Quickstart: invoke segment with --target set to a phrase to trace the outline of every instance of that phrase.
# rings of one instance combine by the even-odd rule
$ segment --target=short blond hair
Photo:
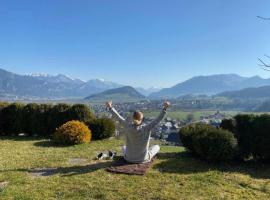
[[[133,114],[133,119],[138,121],[142,121],[144,116],[143,117],[143,113],[139,111],[135,111]]]

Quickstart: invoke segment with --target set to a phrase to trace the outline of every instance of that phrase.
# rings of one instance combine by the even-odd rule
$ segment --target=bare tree
[[[260,62],[259,66],[263,67],[261,68],[267,71],[270,71],[270,64],[268,64],[264,61],[262,59],[258,58],[259,62]],[[256,17],[262,20],[270,20],[270,18],[259,16]],[[265,54],[264,56],[269,59],[270,59],[270,56]]]
[[[260,62],[259,66],[261,66],[261,68],[267,71],[270,71],[270,65],[264,62],[262,59],[258,58],[259,62]],[[266,55],[263,55],[267,58],[270,59],[270,56]]]
[[[257,16],[257,18],[264,20],[270,20],[270,18],[263,17],[261,16]]]

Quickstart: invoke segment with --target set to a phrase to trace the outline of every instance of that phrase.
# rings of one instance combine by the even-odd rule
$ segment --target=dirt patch
[[[8,181],[2,181],[4,182],[0,182],[0,191],[4,190],[7,186],[9,183]]]
[[[83,165],[88,163],[88,159],[82,158],[70,158],[68,161],[69,165]]]

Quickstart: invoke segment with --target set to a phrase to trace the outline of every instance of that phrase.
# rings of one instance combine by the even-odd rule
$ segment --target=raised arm
[[[163,105],[163,108],[161,112],[158,117],[149,124],[146,127],[145,125],[145,130],[148,131],[150,131],[157,125],[162,121],[165,116],[167,112],[168,111],[166,111],[169,106],[170,106],[170,102],[166,101],[165,101]]]
[[[121,124],[125,125],[126,121],[116,110],[112,105],[112,101],[110,101],[106,103],[106,105],[108,108],[110,113],[112,114],[113,118],[114,118],[120,122]]]

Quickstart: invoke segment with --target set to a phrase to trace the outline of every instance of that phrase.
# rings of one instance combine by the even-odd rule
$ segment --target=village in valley
[[[227,118],[231,118],[232,116],[224,112],[218,111],[220,110],[215,110],[208,114],[206,112],[201,114],[197,120],[192,112],[193,111],[187,111],[190,113],[184,118],[179,117],[175,118],[167,116],[159,125],[152,130],[152,136],[151,134],[152,139],[158,140],[162,141],[165,145],[181,145],[181,142],[179,138],[179,132],[180,128],[190,124],[196,123],[209,124],[218,127],[222,121],[222,120]],[[155,101],[148,100],[144,101],[137,102],[115,103],[114,105],[115,109],[123,116],[128,120],[132,117],[129,115],[133,112],[138,110],[143,112],[151,110],[155,113],[160,111],[162,103],[159,101]],[[109,114],[107,108],[102,104],[99,104],[92,106],[92,108],[98,117],[106,116],[112,118],[111,114]],[[151,112],[146,115],[143,121],[145,125],[149,123],[156,118]],[[115,134],[117,136],[121,134],[121,126],[118,124]],[[170,111],[169,109],[168,115]]]

